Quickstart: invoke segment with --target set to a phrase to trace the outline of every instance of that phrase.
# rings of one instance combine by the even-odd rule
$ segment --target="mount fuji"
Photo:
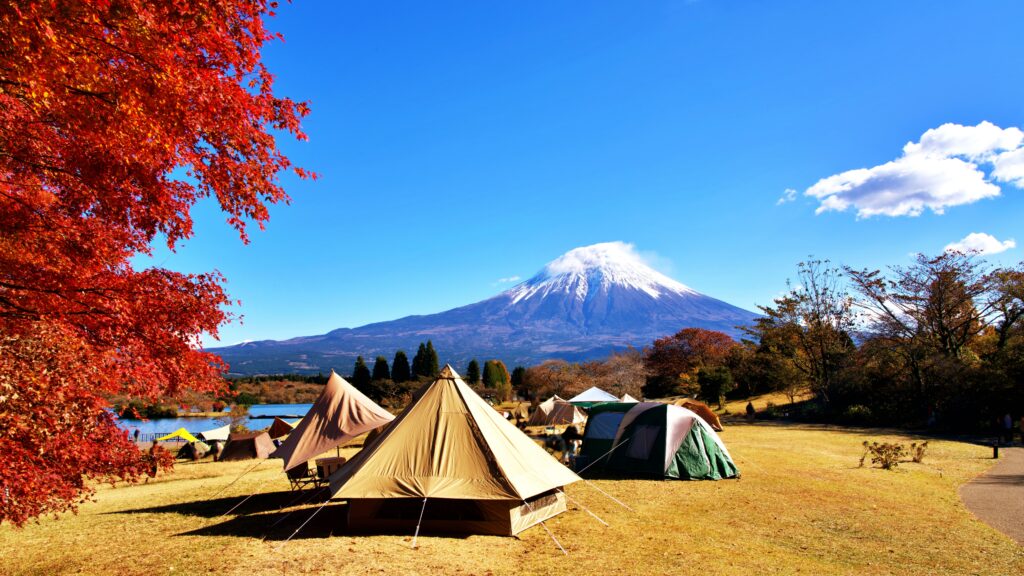
[[[390,359],[396,350],[404,349],[411,357],[419,343],[431,339],[443,362],[462,365],[473,359],[499,358],[509,365],[530,365],[553,357],[574,361],[601,358],[614,349],[648,346],[653,340],[691,326],[719,330],[739,338],[741,326],[751,324],[758,315],[700,293],[654,270],[638,255],[631,244],[609,242],[573,249],[551,262],[531,278],[491,298],[436,314],[413,316],[352,328],[342,328],[320,335],[277,341],[256,341],[210,350],[228,361],[231,374],[326,373],[332,368],[347,373],[358,354],[370,359],[381,354]]]

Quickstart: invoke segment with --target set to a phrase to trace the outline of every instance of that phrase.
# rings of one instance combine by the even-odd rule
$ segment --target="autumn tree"
[[[377,381],[390,380],[391,376],[387,360],[384,356],[377,356],[372,372],[372,380]]]
[[[245,242],[249,223],[261,227],[268,218],[268,205],[289,200],[277,177],[287,169],[308,177],[277,149],[276,138],[290,134],[304,139],[299,123],[308,107],[273,94],[271,74],[259,60],[263,44],[274,37],[263,25],[273,6],[261,1],[181,2],[122,0],[114,2],[0,0],[0,303],[0,518],[20,526],[32,517],[71,509],[89,493],[91,479],[136,479],[143,470],[142,455],[114,422],[104,398],[114,395],[145,398],[219,389],[223,362],[195,346],[202,333],[213,334],[230,316],[220,273],[183,274],[159,268],[135,269],[131,258],[149,253],[158,239],[172,249],[193,234],[190,210],[200,200],[212,196]]]
[[[398,350],[395,355],[392,365],[392,373],[391,371],[392,380],[396,383],[402,383],[411,380],[411,372],[409,362],[405,352],[402,350]]]
[[[737,344],[731,337],[722,332],[698,328],[685,328],[674,335],[657,339],[643,357],[647,377],[643,392],[645,396],[655,398],[679,393],[694,394],[699,390],[695,375],[699,369],[720,366],[725,363],[731,349]]]

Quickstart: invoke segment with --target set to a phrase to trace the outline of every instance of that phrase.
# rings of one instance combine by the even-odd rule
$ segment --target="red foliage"
[[[230,316],[222,309],[229,303],[220,273],[187,275],[161,269],[133,270],[129,260],[161,237],[171,248],[192,234],[191,208],[200,198],[214,196],[245,242],[247,221],[263,226],[268,204],[289,200],[276,177],[289,168],[303,178],[312,175],[292,165],[276,147],[273,130],[304,137],[298,125],[307,105],[273,96],[272,77],[259,61],[261,44],[272,38],[262,20],[276,4],[244,0],[175,2],[130,0],[0,1],[0,187],[0,442],[0,519],[19,525],[32,517],[69,509],[89,494],[88,478],[136,478],[146,470],[140,452],[114,425],[103,397],[114,394],[152,398],[186,391],[220,388],[220,359],[195,348],[200,334],[215,331]]]
[[[644,362],[649,374],[672,378],[702,368],[724,365],[730,350],[738,344],[727,334],[717,331],[698,328],[686,328],[672,336],[663,337],[655,341],[652,347],[646,351]]]

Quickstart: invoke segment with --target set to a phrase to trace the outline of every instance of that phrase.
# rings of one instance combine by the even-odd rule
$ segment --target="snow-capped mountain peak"
[[[543,297],[558,293],[572,294],[580,300],[597,291],[606,291],[614,287],[639,290],[656,299],[666,293],[687,294],[697,294],[694,290],[651,268],[637,252],[632,244],[616,241],[596,244],[573,249],[549,263],[537,275],[505,292],[515,303],[538,296]]]

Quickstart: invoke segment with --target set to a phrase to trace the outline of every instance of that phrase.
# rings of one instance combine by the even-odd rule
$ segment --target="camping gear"
[[[696,413],[708,423],[715,431],[719,432],[723,431],[723,426],[720,419],[711,409],[707,404],[690,398],[684,398],[675,401],[673,404],[686,408]]]
[[[274,445],[267,432],[252,432],[254,433],[231,434],[219,457],[219,461],[230,461],[256,458],[263,459],[268,458],[274,450]]]
[[[683,407],[654,402],[637,403],[609,403],[596,406],[592,409],[584,435],[581,451],[576,461],[578,468],[591,467],[628,476],[685,479],[718,479],[738,476],[738,471],[727,449],[713,429],[696,413]]]
[[[279,417],[275,417],[273,422],[267,431],[271,439],[276,439],[287,435],[292,432],[297,423],[290,423]]]
[[[230,425],[224,425],[224,426],[209,430],[204,431],[197,434],[197,437],[205,442],[218,441],[226,442],[228,440],[230,433]]]
[[[182,427],[173,432],[155,439],[155,441],[165,441],[169,440],[173,438],[179,438],[183,439],[187,442],[194,442],[198,439],[191,434],[184,428]]]
[[[392,421],[395,417],[375,403],[333,371],[323,391],[308,412],[270,457],[284,459],[284,471],[305,463],[328,450],[339,447],[358,436]]]
[[[311,484],[318,489],[324,480],[318,476],[316,472],[310,469],[307,462],[307,466],[297,466],[285,472],[289,481],[291,490],[303,489]]]
[[[580,479],[494,410],[464,382],[450,366],[444,366],[437,379],[419,389],[406,409],[378,436],[329,479],[332,498],[348,500],[348,526],[355,530],[392,530],[412,533],[422,525],[422,529],[447,532],[502,535],[513,535],[566,510],[566,498],[560,487]]]
[[[524,421],[528,420],[529,416],[529,403],[525,402],[519,402],[512,411],[512,416],[514,420],[520,421]]]
[[[562,399],[555,395],[540,404],[527,422],[527,426],[550,426],[557,425],[578,424],[582,425],[586,420],[586,414],[576,406]]]
[[[619,398],[595,386],[590,388],[568,400],[570,403],[583,408],[588,408],[602,402],[619,402]]]
[[[176,454],[176,458],[192,460],[203,458],[210,450],[210,446],[201,441],[197,440],[198,441],[186,443]]]

